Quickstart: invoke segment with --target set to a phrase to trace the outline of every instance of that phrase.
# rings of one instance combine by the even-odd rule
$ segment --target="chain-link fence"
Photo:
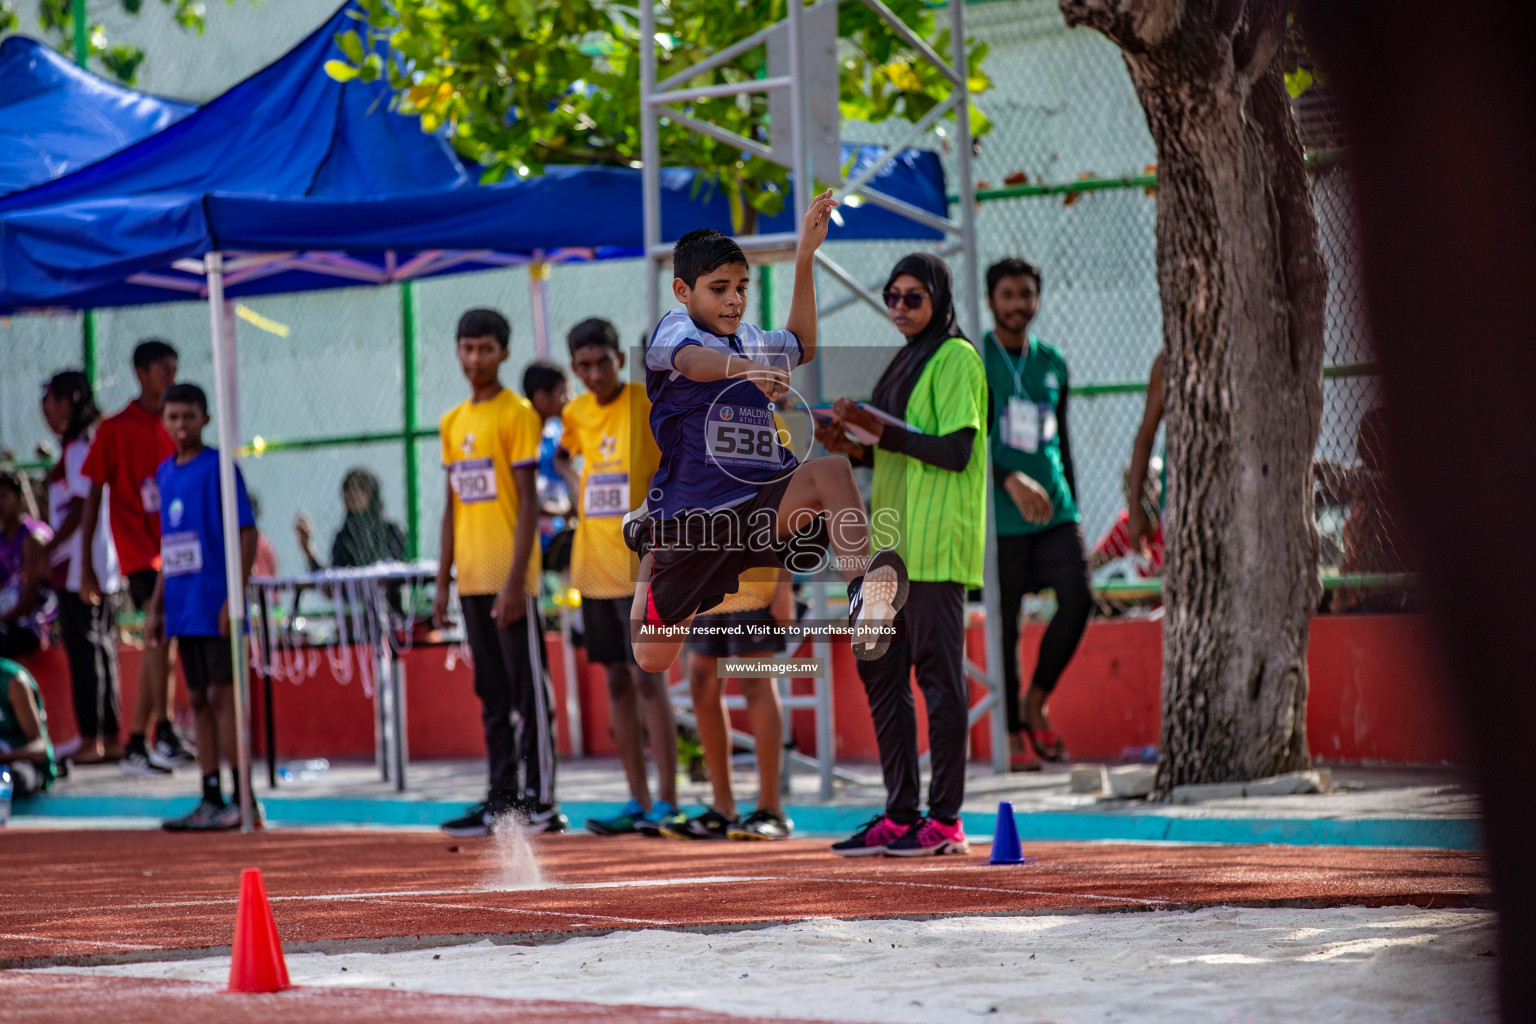
[[[975,100],[992,122],[974,164],[979,186],[978,245],[981,267],[1005,256],[1023,255],[1043,268],[1043,302],[1032,331],[1062,350],[1070,367],[1072,441],[1084,528],[1090,545],[1112,528],[1125,505],[1122,478],[1145,401],[1145,381],[1162,337],[1155,267],[1155,202],[1148,190],[1155,151],[1117,49],[1095,32],[1067,29],[1053,0],[995,0],[967,6],[968,31],[991,49],[985,66],[993,87]],[[467,394],[452,348],[458,314],[476,305],[500,309],[513,324],[512,348],[502,382],[520,390],[522,368],[535,357],[533,280],[525,269],[510,269],[421,281],[414,286],[414,332],[407,332],[400,287],[345,290],[245,300],[238,326],[241,383],[239,400],[246,475],[262,506],[262,524],[287,572],[306,568],[291,523],[299,511],[309,514],[321,562],[342,519],[341,480],[354,465],[371,467],[381,480],[387,516],[408,528],[412,552],[434,556],[445,482],[436,430],[438,418]],[[1382,499],[1374,408],[1379,399],[1366,336],[1354,224],[1336,132],[1315,94],[1298,107],[1304,138],[1314,149],[1313,191],[1329,278],[1323,423],[1319,446],[1318,513],[1328,574],[1342,608],[1379,603],[1380,587],[1411,567]],[[38,411],[37,384],[52,371],[81,365],[83,317],[17,316],[0,322],[0,444],[25,463],[50,441]],[[95,362],[101,406],[113,411],[133,396],[130,350],[143,336],[164,336],[181,350],[180,377],[212,387],[207,307],[194,301],[99,312],[94,315]],[[564,364],[566,331],[590,315],[612,320],[627,348],[645,335],[645,266],[638,261],[558,265],[543,285],[552,359]],[[854,300],[822,320],[823,345],[867,348],[901,342],[883,313]],[[861,281],[878,286],[899,256],[934,243],[829,243],[828,254]],[[865,397],[881,368],[828,359],[815,382],[823,396]],[[777,323],[786,313],[792,270],[778,264],[763,271],[754,305]],[[1156,594],[1131,558],[1104,571],[1130,581],[1105,587],[1120,599]],[[848,141],[889,143],[902,131],[899,125],[846,124]],[[823,274],[818,282],[824,307],[846,298],[840,286]],[[948,135],[930,140],[944,154],[950,181],[956,180]],[[965,282],[957,280],[957,309],[966,309]],[[987,325],[961,324],[971,334]]]

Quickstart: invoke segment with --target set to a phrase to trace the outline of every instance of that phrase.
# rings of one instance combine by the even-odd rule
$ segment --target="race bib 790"
[[[724,466],[744,466],[748,467],[777,466],[782,463],[778,432],[771,410],[745,406],[716,405],[709,410],[705,435],[706,446],[710,460]]]
[[[493,460],[488,458],[461,461],[455,464],[452,479],[453,489],[460,501],[467,504],[495,500],[497,496],[497,480]]]

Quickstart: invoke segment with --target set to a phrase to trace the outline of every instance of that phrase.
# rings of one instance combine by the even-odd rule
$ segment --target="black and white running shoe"
[[[149,750],[150,760],[164,766],[175,767],[195,763],[196,754],[169,723],[162,721],[157,728],[154,744]]]
[[[793,822],[777,812],[766,809],[757,809],[743,820],[730,826],[727,831],[728,838],[740,841],[768,841],[789,838],[793,831]]]
[[[164,821],[161,828],[168,831],[215,831],[228,830],[239,826],[239,809],[234,808],[232,821],[227,804],[203,800],[190,813],[181,817]]]
[[[526,819],[525,831],[535,833],[560,834],[569,830],[569,819],[559,810],[558,805],[550,804],[548,805],[529,805],[521,810],[521,816]]]
[[[467,808],[464,815],[441,824],[440,828],[446,835],[463,838],[486,836],[492,833],[494,815],[487,803],[481,802]]]
[[[175,772],[171,766],[153,760],[145,748],[129,745],[120,762],[120,768],[123,774],[159,778],[172,776]]]
[[[655,519],[649,513],[648,503],[643,503],[638,507],[623,516],[621,529],[626,546],[642,559],[654,546]]]
[[[729,840],[730,828],[739,826],[740,822],[727,818],[714,808],[708,808],[702,813],[679,825],[671,824],[663,825],[659,830],[660,834],[668,838],[680,840]]]
[[[907,599],[910,586],[907,570],[901,557],[893,550],[883,549],[875,554],[868,564],[865,574],[850,584],[849,593],[850,603],[849,622],[853,632],[852,651],[859,660],[872,661],[882,657],[889,648],[894,632],[894,621]]]

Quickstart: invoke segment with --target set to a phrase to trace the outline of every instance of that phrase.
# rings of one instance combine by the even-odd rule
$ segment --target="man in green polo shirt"
[[[1011,257],[988,268],[988,305],[995,323],[984,339],[985,365],[995,418],[989,444],[994,476],[993,507],[996,523],[1003,644],[1004,687],[1011,742],[1011,767],[1017,771],[1039,766],[1025,751],[1022,736],[1040,757],[1056,762],[1066,758],[1065,744],[1050,728],[1044,705],[1079,644],[1093,605],[1068,432],[1068,369],[1060,352],[1027,331],[1039,308],[1041,275],[1037,264]],[[1018,650],[1018,615],[1024,594],[1053,589],[1058,608],[1043,636],[1030,689],[1020,708]]]

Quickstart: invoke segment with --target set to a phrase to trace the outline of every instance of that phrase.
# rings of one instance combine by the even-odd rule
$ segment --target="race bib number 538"
[[[706,427],[706,445],[710,460],[726,466],[779,466],[782,461],[777,430],[771,411],[748,406],[717,405],[710,409]]]

